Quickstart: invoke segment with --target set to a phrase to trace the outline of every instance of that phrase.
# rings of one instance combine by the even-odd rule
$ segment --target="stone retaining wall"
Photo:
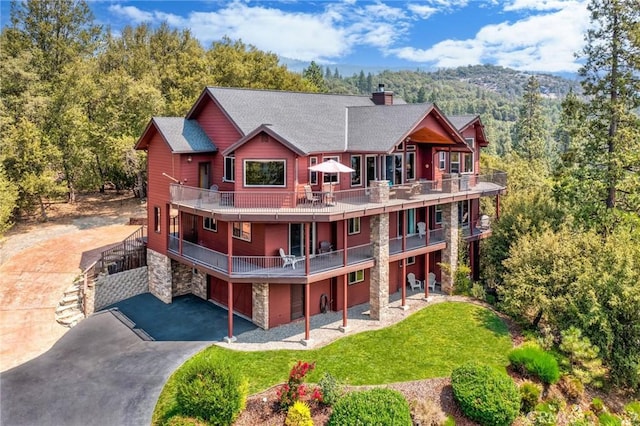
[[[148,280],[148,272],[147,267],[141,267],[110,275],[101,275],[95,279],[94,294],[94,310],[97,311],[112,304],[120,301],[149,291]]]

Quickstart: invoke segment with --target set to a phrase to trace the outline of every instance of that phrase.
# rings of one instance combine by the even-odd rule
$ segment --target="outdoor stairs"
[[[62,325],[70,328],[76,325],[85,317],[82,304],[82,292],[83,280],[81,276],[69,287],[65,291],[56,309],[55,313],[56,321]]]

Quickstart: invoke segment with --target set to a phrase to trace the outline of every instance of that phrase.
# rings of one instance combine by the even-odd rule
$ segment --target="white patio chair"
[[[424,222],[418,222],[417,224],[417,228],[420,240],[424,236],[426,236],[426,223]]]
[[[294,255],[287,255],[285,252],[283,248],[279,248],[279,253],[283,261],[283,268],[289,265],[291,265],[292,269],[296,269],[295,268],[296,263],[305,259],[305,257],[304,256],[298,257]]]
[[[421,290],[423,287],[423,281],[415,278],[415,274],[413,273],[408,273],[407,276],[407,280],[411,288],[411,290]]]

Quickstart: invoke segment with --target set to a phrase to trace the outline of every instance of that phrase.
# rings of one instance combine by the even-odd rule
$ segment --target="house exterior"
[[[175,296],[191,293],[220,305],[266,329],[305,318],[305,341],[310,340],[309,317],[330,310],[343,312],[343,327],[347,329],[347,307],[369,301],[371,318],[383,318],[392,293],[400,292],[405,306],[408,272],[428,282],[430,274],[446,293],[452,291],[452,279],[441,271],[438,262],[446,262],[456,269],[461,240],[469,251],[468,256],[473,276],[478,276],[479,240],[490,236],[490,218],[480,209],[480,199],[488,196],[499,213],[499,196],[505,191],[506,177],[501,172],[480,173],[480,149],[488,144],[479,116],[446,117],[435,104],[406,104],[381,86],[370,96],[339,95],[211,87],[206,88],[185,117],[154,117],[135,146],[148,154],[148,268],[150,293],[169,304]],[[326,173],[309,170],[330,158],[351,168],[354,172]],[[229,314],[228,339],[233,340],[233,315]],[[424,285],[424,296],[429,296],[429,285]]]

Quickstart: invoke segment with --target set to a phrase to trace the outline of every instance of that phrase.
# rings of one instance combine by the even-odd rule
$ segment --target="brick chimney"
[[[384,84],[380,83],[378,86],[378,90],[372,93],[372,99],[375,105],[393,105],[393,91],[385,91]]]

